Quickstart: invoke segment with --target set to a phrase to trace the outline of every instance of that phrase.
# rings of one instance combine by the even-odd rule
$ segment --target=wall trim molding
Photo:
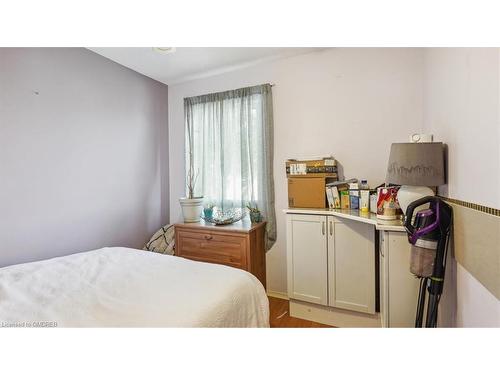
[[[481,210],[486,206],[475,205],[475,207],[469,207],[447,199],[448,202],[453,209],[453,253],[457,262],[498,299],[500,300],[500,215]]]
[[[452,198],[441,196],[437,196],[440,198],[448,202],[464,207],[471,209],[488,214],[495,216],[500,217],[500,209],[493,208],[491,207],[485,206],[470,202],[460,200]]]

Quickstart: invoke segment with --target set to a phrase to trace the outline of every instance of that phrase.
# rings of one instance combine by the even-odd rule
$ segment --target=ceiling
[[[89,49],[120,64],[165,84],[173,84],[185,81],[208,76],[257,64],[261,62],[312,52],[322,48],[282,48],[274,47],[270,48],[252,47],[187,47],[177,48],[171,53],[160,53],[151,47],[99,47]]]

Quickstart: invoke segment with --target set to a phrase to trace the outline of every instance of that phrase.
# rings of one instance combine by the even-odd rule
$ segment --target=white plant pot
[[[199,222],[202,211],[203,205],[202,206],[203,201],[203,197],[199,198],[191,198],[193,199],[185,198],[180,198],[179,200],[181,207],[184,220],[185,223]]]

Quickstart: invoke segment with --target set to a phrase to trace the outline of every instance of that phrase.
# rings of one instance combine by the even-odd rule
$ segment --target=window
[[[275,238],[274,209],[274,187],[272,171],[273,151],[272,96],[270,84],[199,96],[185,99],[186,153],[186,164],[188,171],[191,163],[196,180],[194,195],[204,197],[206,202],[211,202],[222,209],[242,207],[249,203],[257,204],[268,223],[268,239],[273,243]]]

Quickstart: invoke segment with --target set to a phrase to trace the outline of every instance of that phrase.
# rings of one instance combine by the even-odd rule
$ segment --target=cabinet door
[[[329,284],[329,305],[334,307],[347,309],[355,311],[374,314],[375,309],[375,229],[373,225],[333,217],[328,219],[328,254],[329,270],[328,274]]]
[[[288,294],[290,298],[318,304],[327,305],[327,248],[326,225],[326,216],[318,215],[305,215],[287,214],[287,253],[288,275]]]
[[[419,288],[419,279],[409,272],[410,264],[411,246],[408,241],[406,233],[402,232],[384,232],[384,241],[388,241],[384,255],[388,259],[387,268],[388,274],[386,277],[387,283],[386,290],[388,294],[388,323],[389,327],[414,327]]]

